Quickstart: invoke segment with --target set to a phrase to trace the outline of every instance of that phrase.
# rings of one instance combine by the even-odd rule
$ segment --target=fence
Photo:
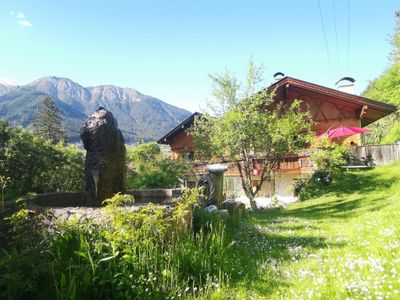
[[[376,165],[382,165],[397,161],[400,161],[400,144],[399,142],[395,144],[374,145],[370,145],[353,147],[352,146],[351,151],[354,156],[359,159],[366,158],[369,154],[373,160]]]

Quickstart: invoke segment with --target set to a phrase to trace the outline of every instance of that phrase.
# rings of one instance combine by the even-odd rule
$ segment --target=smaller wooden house
[[[301,110],[309,111],[315,123],[311,129],[316,136],[324,133],[329,129],[336,126],[364,127],[394,112],[397,108],[392,105],[315,84],[290,77],[284,77],[270,86],[268,90],[275,94],[275,101],[281,101],[288,104],[297,99],[301,101]],[[279,198],[293,199],[293,192],[289,189],[294,179],[302,174],[312,172],[313,167],[307,155],[296,154],[287,156],[280,164],[273,182],[265,183],[260,192],[260,196],[269,197],[274,194]],[[192,137],[185,131],[193,125],[195,117],[201,114],[196,112],[189,117],[159,140],[158,143],[170,145],[174,159],[181,157],[192,160],[195,150]],[[240,177],[238,172],[233,166],[225,174],[225,187],[227,195],[231,193],[238,195],[242,194]],[[334,139],[333,142],[349,145],[361,145],[360,135],[353,135],[345,138]],[[197,172],[203,172],[200,167]]]
[[[159,144],[163,144],[171,146],[172,156],[174,160],[178,159],[180,157],[186,159],[192,160],[194,157],[194,151],[195,151],[192,137],[185,131],[192,126],[196,117],[201,115],[201,113],[195,112],[190,116],[160,139],[158,141]]]

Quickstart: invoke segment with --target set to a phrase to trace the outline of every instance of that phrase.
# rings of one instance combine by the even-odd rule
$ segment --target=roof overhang
[[[178,125],[164,136],[157,141],[157,143],[162,144],[166,144],[166,145],[170,144],[171,140],[176,136],[187,129],[193,125],[194,121],[197,116],[201,116],[202,114],[198,112],[195,112]]]
[[[385,103],[348,93],[315,84],[290,77],[285,77],[271,85],[268,89],[268,91],[273,92],[277,95],[285,93],[288,91],[294,91],[304,95],[316,98],[323,98],[322,100],[330,102],[334,102],[351,109],[358,110],[362,125],[365,126],[375,121],[396,111],[397,107],[393,105]]]

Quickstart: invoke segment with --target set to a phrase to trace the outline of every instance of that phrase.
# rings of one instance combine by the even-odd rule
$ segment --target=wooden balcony
[[[313,170],[313,166],[309,156],[303,155],[293,155],[284,159],[284,161],[280,162],[278,166],[275,170],[276,173],[287,174],[296,174],[309,173]],[[192,169],[192,173],[199,175],[208,173],[207,168],[207,163],[201,164],[195,164]],[[228,169],[225,174],[225,176],[239,176],[239,171],[236,166],[231,162]],[[257,166],[257,162],[253,165],[255,166],[253,176],[260,175],[261,171]]]
[[[276,171],[279,173],[286,173],[294,174],[307,173],[312,171],[313,165],[309,157],[310,156],[301,155],[297,155],[295,156],[291,156],[286,158],[281,162],[280,162]]]

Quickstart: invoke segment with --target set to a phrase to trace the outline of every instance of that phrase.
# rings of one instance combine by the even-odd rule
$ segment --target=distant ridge
[[[166,103],[159,99],[143,94],[132,88],[124,88],[112,85],[102,85],[91,87],[84,87],[68,78],[50,76],[38,79],[28,84],[19,86],[11,81],[0,78],[0,117],[13,125],[20,125],[29,128],[37,113],[38,106],[44,97],[51,96],[63,114],[66,129],[72,142],[79,142],[79,129],[89,114],[101,105],[113,113],[117,120],[127,143],[132,143],[139,139],[146,141],[155,141],[189,116],[191,112]]]
[[[14,81],[8,78],[0,77],[0,95],[2,95],[10,91],[14,88],[18,86]]]

